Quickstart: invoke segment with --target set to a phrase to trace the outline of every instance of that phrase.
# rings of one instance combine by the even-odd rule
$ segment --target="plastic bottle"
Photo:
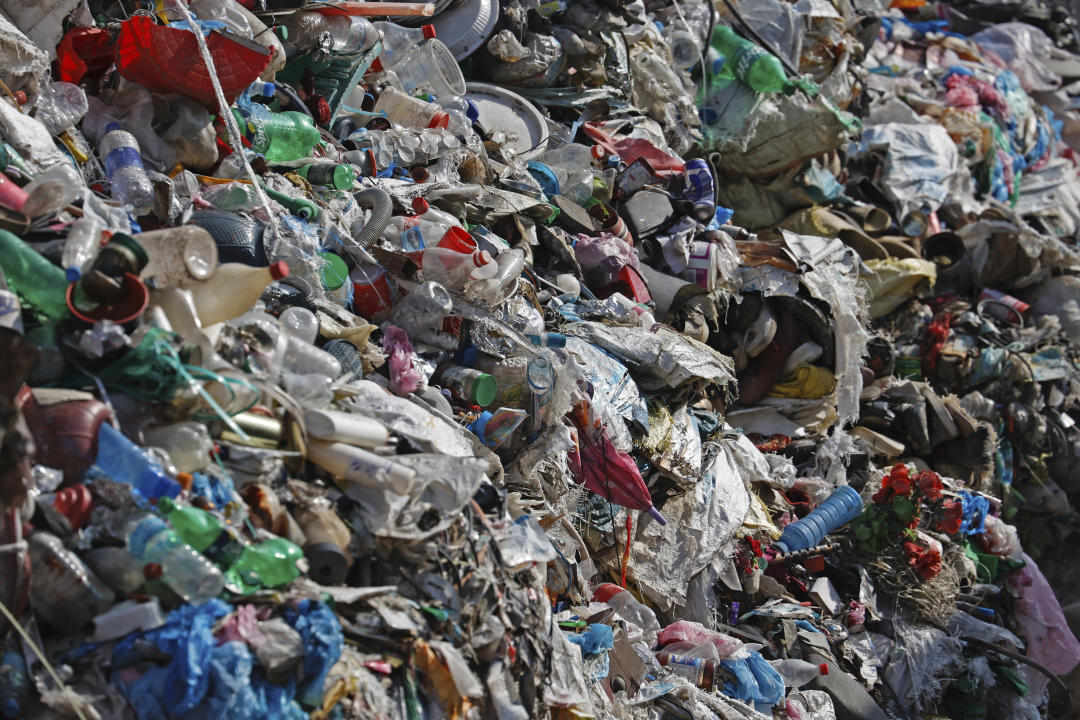
[[[529,432],[530,436],[539,432],[543,426],[547,408],[552,398],[555,381],[554,369],[549,359],[543,355],[537,355],[529,361],[526,373],[527,380],[532,397],[530,412]]]
[[[358,414],[324,409],[310,409],[305,412],[305,424],[311,436],[327,442],[338,442],[365,447],[376,448],[386,444],[389,439],[389,432],[383,424],[375,420]]]
[[[236,531],[210,512],[199,508],[178,503],[170,498],[163,498],[158,503],[158,508],[181,539],[208,559],[227,568],[238,560],[243,552],[245,544]]]
[[[668,668],[676,675],[685,679],[694,685],[709,692],[718,685],[718,679],[717,662],[708,659],[661,651],[656,653],[656,660],[663,666]]]
[[[203,327],[226,321],[239,316],[250,310],[268,285],[289,275],[288,265],[283,262],[276,262],[267,267],[252,267],[238,263],[227,263],[219,266],[214,274],[207,280],[191,286],[190,290],[198,316]]]
[[[35,117],[43,123],[50,133],[55,136],[75,127],[86,114],[89,109],[89,103],[85,92],[77,85],[65,82],[52,82],[42,89],[35,102]]]
[[[497,381],[492,375],[473,369],[451,364],[444,364],[438,368],[432,378],[432,383],[448,390],[454,398],[462,402],[484,407],[490,404],[495,398],[497,391]]]
[[[821,676],[829,674],[829,667],[827,663],[814,664],[800,659],[783,659],[770,661],[770,665],[778,672],[783,679],[786,688],[798,688]]]
[[[412,207],[419,222],[402,232],[402,247],[424,248],[437,246],[442,237],[453,227],[460,227],[460,221],[454,216],[431,206],[426,199],[419,197],[412,200]]]
[[[498,273],[498,266],[487,251],[480,251],[469,254],[462,253],[444,248],[435,247],[424,249],[421,258],[421,267],[425,280],[439,283],[449,290],[462,290],[468,280],[481,280],[493,277]]]
[[[99,155],[104,165],[110,181],[112,197],[125,205],[131,206],[135,215],[144,215],[150,211],[154,203],[154,193],[152,184],[143,165],[138,142],[132,134],[124,130],[116,123],[111,123],[106,126],[106,132],[98,146]]]
[[[317,465],[336,477],[344,480],[348,486],[354,484],[367,488],[378,489],[385,483],[396,493],[403,495],[408,493],[416,480],[416,471],[387,457],[383,457],[362,449],[341,443],[326,443],[312,440],[308,444],[308,458]]]
[[[106,546],[85,551],[82,556],[83,560],[104,583],[117,593],[128,594],[134,594],[143,586],[146,580],[141,563],[126,548],[113,546]]]
[[[233,109],[238,123],[242,129],[246,128],[253,152],[263,155],[268,163],[288,162],[308,157],[313,147],[320,142],[321,136],[311,117],[305,114],[293,111],[273,112],[260,103],[251,103],[248,107],[246,114],[241,110]]]
[[[30,587],[30,601],[35,613],[44,618],[58,630],[66,634],[74,633],[87,626],[95,615],[104,612],[112,606],[115,600],[113,592],[99,580],[75,553],[65,548],[59,538],[51,534],[38,531],[27,537],[33,580]]]
[[[161,465],[144,450],[126,437],[118,430],[108,423],[102,423],[98,432],[98,452],[93,465],[88,472],[89,476],[103,475],[115,481],[129,484],[143,496],[148,499],[157,499],[163,497],[176,497],[181,491],[181,486],[167,475]]]
[[[807,549],[818,545],[828,533],[848,523],[860,514],[863,506],[862,499],[856,491],[849,486],[840,486],[835,489],[829,497],[808,515],[787,525],[784,529],[780,539],[773,545],[783,553]]]
[[[33,309],[46,324],[55,324],[68,316],[69,310],[65,299],[68,283],[64,272],[12,233],[0,229],[0,265],[9,289],[17,295],[24,309]]]
[[[593,194],[593,179],[592,152],[590,148],[576,143],[568,143],[560,147],[549,150],[542,155],[542,163],[553,171],[558,181],[559,193],[579,204],[585,204]]]
[[[466,87],[462,71],[453,54],[446,45],[437,39],[428,39],[413,47],[392,67],[392,73],[396,76],[401,87],[408,93],[431,94],[437,97],[466,94]]]
[[[286,342],[285,350],[282,360],[282,366],[292,373],[301,375],[318,374],[333,380],[341,375],[341,365],[333,356],[319,348],[294,336],[289,335]]]
[[[205,469],[211,462],[210,454],[213,450],[214,444],[205,425],[198,422],[191,421],[149,428],[142,432],[147,445],[165,449],[178,472],[192,473]]]
[[[525,265],[525,256],[522,250],[516,248],[511,250],[500,253],[496,259],[498,271],[493,277],[474,283],[468,292],[469,296],[480,299],[491,305],[497,304],[506,298],[517,286],[517,282]]]
[[[338,586],[344,584],[348,570],[352,563],[352,558],[348,550],[351,539],[351,531],[331,507],[306,509],[298,515],[297,520],[304,532],[306,539],[303,551],[309,563],[309,575],[318,582],[326,586]]]
[[[293,581],[301,574],[296,564],[304,555],[302,549],[294,543],[282,537],[274,537],[263,541],[256,545],[247,545],[240,557],[229,569],[227,575],[238,579],[248,586],[279,587]]]
[[[789,84],[782,64],[779,59],[752,42],[741,37],[730,26],[718,25],[714,29],[711,41],[711,46],[728,60],[724,65],[724,71],[759,93],[782,92]]]
[[[304,307],[293,306],[284,310],[279,317],[281,324],[290,335],[309,344],[313,344],[318,336],[319,328],[319,321],[314,313]]]
[[[396,125],[415,128],[443,128],[447,127],[450,117],[439,105],[410,96],[390,86],[382,90],[373,110],[378,113],[384,113],[389,120]]]
[[[159,517],[149,514],[133,520],[127,527],[127,545],[130,552],[145,564],[153,563],[161,567],[161,578],[167,586],[188,602],[196,605],[201,604],[221,594],[224,584],[222,573],[214,564],[187,544]]]
[[[714,217],[716,209],[714,190],[714,180],[707,163],[702,158],[694,158],[687,161],[684,170],[685,186],[684,196],[694,204],[694,215],[703,222],[708,222]]]
[[[24,189],[29,197],[22,209],[23,213],[32,218],[54,214],[73,203],[85,189],[83,176],[69,164],[59,164],[51,167],[34,178]]]
[[[102,234],[106,227],[104,222],[96,216],[86,216],[76,221],[70,226],[63,250],[61,264],[65,270],[66,278],[71,282],[76,282],[91,264],[102,246]]]
[[[32,691],[25,661],[13,637],[5,644],[0,663],[0,713],[4,718],[15,719],[23,716],[23,709],[31,701]]]
[[[668,35],[668,43],[676,66],[687,71],[701,61],[701,44],[696,35],[685,29],[674,29]]]
[[[654,612],[648,607],[637,601],[630,592],[612,583],[603,583],[594,590],[593,599],[605,603],[614,609],[625,620],[641,628],[647,642],[650,646],[659,634],[661,629]]]
[[[632,316],[637,318],[643,328],[651,330],[656,323],[655,316],[651,312],[620,293],[613,293],[609,299],[615,301],[617,304],[630,312]]]
[[[287,43],[302,50],[309,50],[324,48],[335,53],[349,54],[371,49],[379,40],[379,34],[374,25],[364,17],[323,13],[315,11],[301,11],[292,14],[286,26],[288,33]]]
[[[355,170],[347,164],[308,164],[301,166],[298,174],[312,184],[330,187],[344,191],[352,189],[357,176]]]
[[[376,61],[377,65],[372,68],[377,72],[393,68],[413,48],[423,41],[436,38],[435,26],[429,24],[418,28],[409,28],[385,21],[378,21],[373,24],[379,30],[381,37],[381,51]]]

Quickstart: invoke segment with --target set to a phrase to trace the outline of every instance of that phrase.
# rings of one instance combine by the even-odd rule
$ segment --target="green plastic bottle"
[[[714,29],[711,40],[711,45],[718,53],[726,58],[721,73],[730,75],[759,93],[769,93],[785,91],[790,87],[782,64],[778,58],[752,42],[741,37],[730,26],[720,25]]]
[[[55,265],[11,232],[0,230],[0,265],[8,286],[18,297],[24,309],[30,308],[44,325],[55,325],[70,314],[66,300],[68,284],[64,271]]]
[[[199,508],[179,504],[168,497],[158,500],[158,508],[165,515],[176,532],[185,542],[214,562],[229,569],[225,576],[227,588],[243,594],[259,587],[277,587],[289,583],[301,574],[295,563],[304,555],[299,546],[283,538],[270,538],[256,545],[247,544],[234,530],[215,515]]]
[[[252,103],[250,116],[233,109],[234,115],[240,128],[252,142],[252,151],[264,155],[267,162],[271,164],[296,160],[309,156],[314,146],[320,142],[321,136],[311,117],[295,111],[273,112],[258,103]]]

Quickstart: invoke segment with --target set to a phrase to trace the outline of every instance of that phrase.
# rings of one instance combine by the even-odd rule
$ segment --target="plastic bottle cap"
[[[412,200],[412,208],[415,214],[420,215],[427,213],[430,208],[430,205],[426,199],[422,197],[417,197]]]
[[[625,589],[613,583],[603,583],[594,589],[592,600],[607,603],[613,597]]]
[[[349,166],[345,164],[339,164],[334,169],[332,181],[335,188],[339,190],[347,190],[351,189],[356,179],[356,172]]]
[[[829,667],[827,662],[823,662],[819,664],[819,668],[821,675],[825,676],[829,675]]]
[[[181,472],[176,475],[176,480],[185,491],[187,491],[191,489],[194,479],[192,474],[185,472]],[[167,498],[162,498],[162,500],[167,500]],[[170,504],[173,501],[169,500]]]
[[[493,261],[493,259],[489,252],[482,250],[477,252],[473,253],[472,258],[476,267],[481,267]]]
[[[433,115],[428,127],[429,129],[440,128],[447,128],[449,123],[450,118],[449,114],[444,111],[438,111]]]
[[[148,580],[157,580],[162,576],[163,572],[162,566],[157,563],[147,563],[143,568],[144,577]]]
[[[267,82],[263,84],[263,85],[261,94],[265,97],[270,98],[274,97],[276,92],[276,87],[273,83]]]
[[[112,131],[121,129],[120,123],[113,122],[107,124],[105,128],[105,132],[107,133]]]
[[[290,275],[290,269],[286,262],[281,261],[271,264],[269,268],[271,275],[274,280],[279,280]]]
[[[65,273],[66,280],[70,283],[77,282],[81,278],[82,272],[76,267],[73,266],[66,268]]]
[[[327,290],[334,291],[342,287],[348,277],[348,267],[345,261],[335,253],[329,252],[323,252],[319,254],[325,261],[321,274],[323,283]]]
[[[497,393],[498,385],[495,377],[486,373],[481,373],[476,379],[472,386],[472,401],[483,408],[493,402]]]
[[[421,29],[425,39],[435,39],[437,35],[435,26],[431,24],[423,25]]]

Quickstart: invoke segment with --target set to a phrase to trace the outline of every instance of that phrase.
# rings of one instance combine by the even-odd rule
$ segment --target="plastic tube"
[[[375,420],[356,414],[337,411],[336,410],[308,410],[305,414],[305,423],[310,435],[326,442],[337,442],[365,447],[377,447],[385,444],[389,438],[389,432],[384,425]]]
[[[376,241],[385,229],[392,215],[392,202],[390,196],[382,189],[373,187],[354,193],[354,199],[360,207],[370,209],[372,213],[370,220],[354,238],[355,243],[362,248],[366,248]]]

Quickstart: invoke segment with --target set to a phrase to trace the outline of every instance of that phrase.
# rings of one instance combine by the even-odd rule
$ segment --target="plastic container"
[[[491,375],[474,369],[448,364],[440,367],[432,378],[432,383],[443,387],[450,392],[453,397],[460,401],[484,407],[490,404],[495,398],[498,389],[496,379]]]
[[[75,553],[65,548],[59,537],[40,531],[32,534],[27,538],[33,578],[30,588],[30,601],[35,613],[46,620],[57,630],[65,634],[75,633],[89,625],[93,617],[109,609],[115,601],[114,594],[85,564]]]
[[[727,73],[759,93],[780,92],[788,86],[788,81],[782,64],[779,59],[752,42],[741,37],[728,25],[718,25],[714,29],[710,44],[721,55],[728,59],[723,66],[723,72]]]
[[[459,220],[452,215],[431,206],[426,199],[418,197],[412,201],[412,207],[419,222],[403,231],[401,241],[403,247],[419,249],[430,247],[441,246],[443,237],[453,228],[461,226]],[[466,251],[461,247],[449,247],[460,252]],[[468,251],[476,250],[475,245]]]
[[[115,123],[110,123],[106,128],[106,132],[98,146],[98,151],[110,181],[111,193],[114,199],[132,208],[134,214],[138,216],[148,213],[154,204],[154,193],[152,184],[143,165],[139,145],[135,137]]]
[[[309,435],[323,441],[332,442],[340,442],[351,445],[374,448],[385,445],[389,439],[389,432],[383,424],[375,420],[356,414],[324,409],[314,409],[305,411],[305,422]]]
[[[667,39],[676,66],[684,70],[689,69],[701,61],[701,44],[696,35],[685,29],[677,29],[670,32]]]
[[[353,285],[353,297],[352,308],[355,313],[369,319],[392,308],[394,299],[388,275],[384,269],[378,266],[360,263],[356,265],[349,273],[349,278]]]
[[[263,155],[269,164],[298,160],[309,156],[313,147],[320,142],[321,136],[311,117],[302,113],[293,111],[273,112],[260,103],[252,103],[247,117],[239,110],[233,110],[240,128],[246,128],[252,151]]]
[[[289,275],[289,269],[286,263],[278,262],[264,268],[257,268],[237,263],[229,263],[219,266],[212,277],[189,288],[201,325],[205,327],[240,316],[251,309],[269,284]]]
[[[161,567],[161,580],[187,602],[198,605],[218,596],[224,588],[223,574],[214,564],[186,543],[160,518],[154,515],[145,515],[133,520],[127,527],[127,545],[130,552],[145,564],[153,563]]]
[[[293,306],[284,310],[279,317],[280,322],[287,332],[293,337],[309,344],[313,344],[318,336],[319,330],[319,321],[314,313],[304,307]]]
[[[357,176],[355,170],[346,164],[311,164],[300,167],[299,175],[313,185],[332,187],[338,190],[346,191],[352,188]]]
[[[770,665],[778,672],[783,679],[786,688],[799,688],[819,677],[829,674],[829,667],[827,663],[814,664],[800,659],[783,659],[770,661]]]
[[[344,586],[348,570],[352,563],[352,558],[348,551],[352,533],[332,508],[316,508],[299,513],[297,520],[304,532],[306,538],[304,552],[309,564],[309,575],[323,586]]]
[[[408,93],[429,94],[437,96],[460,96],[466,94],[466,85],[460,66],[447,46],[438,39],[428,39],[410,49],[392,69],[397,76],[402,88]]]
[[[443,248],[434,247],[423,250],[421,258],[421,267],[425,280],[439,283],[449,290],[462,290],[468,280],[481,280],[493,277],[498,273],[498,266],[488,252],[482,251],[466,254]]]
[[[124,436],[121,432],[108,423],[101,423],[98,433],[98,451],[94,464],[89,472],[90,476],[103,475],[115,481],[129,484],[143,496],[148,499],[158,499],[164,497],[177,497],[181,491],[181,486],[167,475],[164,469],[143,449]]]
[[[95,216],[88,216],[75,221],[69,228],[62,253],[61,264],[65,270],[66,278],[71,282],[76,282],[91,264],[102,246],[103,232],[106,228],[105,223]]]
[[[8,288],[17,295],[24,310],[32,309],[45,324],[54,324],[70,315],[65,296],[68,283],[64,271],[50,262],[46,258],[13,234],[0,229],[0,268],[3,272]]]
[[[542,429],[546,413],[546,409],[552,398],[555,379],[554,369],[549,359],[542,355],[538,355],[529,361],[526,373],[528,384],[532,397],[530,412],[529,433],[533,435]]]
[[[409,51],[422,42],[436,37],[436,32],[434,26],[429,24],[418,28],[407,28],[391,22],[379,21],[374,23],[375,28],[379,30],[381,37],[381,51],[373,68],[377,72],[383,70],[388,70],[396,66]]]
[[[83,176],[69,164],[59,164],[51,167],[36,176],[24,189],[28,198],[21,212],[32,218],[54,214],[72,204],[85,189]]]
[[[286,26],[288,33],[288,44],[303,50],[322,48],[341,54],[357,53],[371,48],[380,40],[380,34],[372,23],[363,17],[307,11],[292,13]]]
[[[214,450],[214,444],[205,425],[198,422],[183,422],[170,425],[147,428],[143,434],[146,445],[165,449],[178,472],[194,473],[204,469],[211,463],[210,453]]]
[[[594,590],[593,600],[602,602],[613,608],[623,619],[641,628],[648,645],[652,644],[660,633],[661,629],[654,612],[648,607],[639,602],[630,592],[612,583],[603,583]]]
[[[373,489],[381,489],[385,483],[397,494],[404,495],[408,493],[416,479],[416,471],[393,460],[356,447],[337,442],[329,443],[313,440],[308,443],[308,459],[335,477],[344,480],[347,486],[354,484]]]
[[[449,115],[436,104],[413,97],[397,90],[391,86],[384,89],[380,94],[374,108],[376,113],[384,113],[389,120],[396,125],[421,129],[430,128],[446,128],[449,122]]]
[[[840,486],[820,505],[805,517],[789,524],[785,527],[780,539],[775,543],[775,547],[783,553],[803,550],[819,545],[826,535],[856,518],[862,511],[863,503],[858,493],[849,486]]]
[[[147,262],[139,275],[145,280],[150,281],[157,287],[173,286],[183,288],[193,286],[212,277],[218,265],[218,249],[213,237],[206,229],[193,225],[182,225],[177,227],[141,233],[133,237],[147,253]]]

